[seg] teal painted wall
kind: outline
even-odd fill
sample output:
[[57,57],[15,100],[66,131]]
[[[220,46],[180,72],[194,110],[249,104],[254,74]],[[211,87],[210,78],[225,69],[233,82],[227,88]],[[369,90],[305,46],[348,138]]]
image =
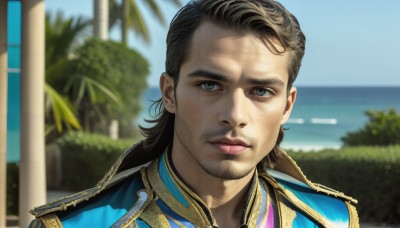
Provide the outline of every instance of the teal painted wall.
[[18,162],[20,159],[20,133],[21,129],[20,118],[20,82],[21,76],[20,72],[21,62],[21,1],[8,1],[8,32],[7,36],[8,50],[8,98],[7,121],[7,162]]

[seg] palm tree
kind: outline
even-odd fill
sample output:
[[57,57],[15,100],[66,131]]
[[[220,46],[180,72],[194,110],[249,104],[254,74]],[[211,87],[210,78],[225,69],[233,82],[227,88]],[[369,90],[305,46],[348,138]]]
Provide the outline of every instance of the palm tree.
[[[88,30],[93,21],[79,17],[75,18],[64,19],[62,14],[58,12],[53,20],[49,14],[46,15],[46,71],[45,70],[46,78],[45,92],[46,104],[46,119],[48,123],[47,132],[51,132],[55,127],[59,133],[63,131],[63,126],[70,128],[81,129],[80,121],[74,113],[79,109],[81,99],[85,94],[89,94],[89,102],[96,103],[96,97],[104,97],[118,103],[118,96],[114,93],[105,85],[92,79],[85,77],[75,77],[71,72],[75,50],[80,47],[81,41],[85,40],[90,34]],[[71,88],[77,88],[78,93],[71,92]]]
[[46,52],[45,61],[46,66],[45,73],[45,77],[46,81],[45,86],[45,110],[47,126],[46,127],[46,133],[47,135],[56,128],[58,133],[63,131],[63,126],[70,128],[81,129],[81,126],[68,99],[64,97],[54,88],[55,82],[69,66],[68,56],[71,52],[73,48],[77,46],[78,42],[78,37],[82,36],[87,29],[91,22],[87,20],[80,18],[76,20],[72,18],[65,20],[61,12],[58,11],[54,19],[47,13],[45,23],[45,37],[46,41],[45,48]]
[[[128,30],[131,29],[144,39],[147,42],[149,42],[150,38],[149,32],[147,27],[143,16],[139,9],[137,4],[135,0],[124,0],[120,1],[114,0],[109,0],[109,13],[110,11],[109,21],[110,29],[114,26],[119,22],[121,26],[121,42],[127,46],[127,38]],[[158,20],[161,24],[166,25],[165,19],[156,0],[144,0],[143,3],[148,7]],[[181,6],[181,0],[167,0],[165,1],[171,3],[176,6]]]

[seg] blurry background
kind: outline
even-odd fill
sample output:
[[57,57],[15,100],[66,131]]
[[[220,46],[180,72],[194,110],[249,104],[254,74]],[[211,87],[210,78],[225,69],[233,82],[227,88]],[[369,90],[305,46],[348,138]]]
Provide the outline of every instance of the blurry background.
[[[290,148],[307,150],[327,147],[337,148],[342,145],[340,139],[346,132],[357,130],[368,120],[364,112],[370,109],[383,110],[391,107],[400,109],[400,75],[399,60],[400,46],[397,41],[400,36],[400,1],[390,0],[379,3],[373,0],[353,1],[319,1],[315,0],[299,1],[285,0],[280,2],[297,17],[307,38],[306,52],[298,78],[295,84],[299,89],[297,101],[291,119],[287,125],[288,130],[283,144],[285,148]],[[144,17],[148,28],[150,37],[148,42],[133,32],[128,32],[128,45],[136,50],[147,59],[150,65],[150,72],[147,80],[149,88],[143,95],[143,108],[136,120],[139,124],[146,125],[144,119],[149,118],[150,100],[159,98],[158,83],[159,76],[164,70],[167,26],[162,26],[142,1],[137,1],[138,6]],[[92,18],[92,1],[63,1],[47,0],[46,7],[49,12],[62,11],[65,16],[78,16],[83,15],[88,18]],[[172,19],[179,8],[167,1],[156,1],[164,15],[167,23]],[[120,40],[121,36],[119,30],[116,25],[110,32],[110,39]],[[183,0],[183,4],[189,1]]]
[[[399,60],[400,46],[397,41],[400,36],[400,1],[394,0],[379,1],[368,0],[356,1],[280,0],[282,4],[297,17],[307,38],[306,53],[295,85],[298,89],[298,97],[290,119],[286,125],[287,130],[282,147],[288,150],[312,180],[340,190],[359,199],[359,209],[361,221],[375,224],[400,224],[400,193],[394,185],[400,182],[400,73]],[[182,4],[186,4],[188,0],[143,0],[131,1],[109,0],[109,41],[93,40],[93,1],[87,0],[45,0],[46,12],[46,128],[47,186],[50,194],[60,192],[75,192],[91,186],[99,179],[118,156],[133,143],[142,138],[136,124],[148,126],[144,119],[151,119],[151,101],[159,98],[158,81],[160,74],[164,71],[165,53],[165,39],[169,23]],[[20,159],[20,132],[24,129],[20,122],[21,2],[17,0],[8,2],[8,55],[9,59],[8,84],[7,143],[8,179],[8,192],[18,192],[18,166]],[[7,204],[8,214],[17,214],[18,196],[9,193]],[[125,24],[121,17],[126,7],[128,16]],[[98,159],[86,164],[89,157]],[[85,170],[76,169],[76,164],[80,164]]]

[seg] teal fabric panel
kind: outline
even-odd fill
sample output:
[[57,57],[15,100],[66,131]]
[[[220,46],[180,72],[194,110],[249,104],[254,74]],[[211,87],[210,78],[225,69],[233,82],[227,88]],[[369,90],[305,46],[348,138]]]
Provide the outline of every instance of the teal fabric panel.
[[158,171],[161,178],[161,179],[169,191],[173,196],[176,199],[186,207],[188,208],[189,206],[189,204],[177,187],[174,183],[167,169],[165,162],[165,153],[163,153],[159,161],[158,167]]
[[[195,226],[191,223],[183,218],[174,211],[167,206],[160,198],[158,201],[157,199],[157,204],[163,213],[171,217],[177,221],[178,221],[185,226],[184,227],[190,228],[194,228]],[[167,219],[171,227],[171,228],[175,227],[179,228],[179,225],[174,222],[174,221],[167,217]]]
[[71,211],[71,209],[66,212],[59,212],[58,215],[62,223],[64,228],[83,227],[109,227],[125,214],[134,204],[138,198],[137,194],[138,190],[143,189],[143,185],[139,175],[133,175],[135,176],[126,179],[111,188],[106,190],[99,195],[91,199],[87,202],[83,202]]
[[[316,224],[309,218],[302,213],[297,211],[296,214],[296,216],[292,224],[292,227],[295,228],[309,228],[320,227]],[[296,210],[295,208],[294,210]]]
[[275,178],[281,185],[295,194],[299,199],[322,215],[323,216],[334,223],[337,223],[337,225],[348,225],[349,220],[349,216],[347,207],[343,201],[333,197],[320,193],[316,192],[315,190],[286,181]]
[[142,220],[143,219],[138,218],[136,221],[136,224],[138,228],[150,228],[150,227],[147,223]]

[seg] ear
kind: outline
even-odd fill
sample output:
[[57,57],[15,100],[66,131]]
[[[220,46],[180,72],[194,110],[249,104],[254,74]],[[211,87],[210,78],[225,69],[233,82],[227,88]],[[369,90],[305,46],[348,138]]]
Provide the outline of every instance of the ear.
[[159,84],[162,95],[162,99],[164,108],[169,112],[171,113],[175,113],[176,109],[176,103],[174,89],[174,81],[173,77],[168,74],[164,72],[161,75]]
[[297,89],[294,87],[292,87],[289,92],[286,102],[286,105],[284,113],[281,121],[281,125],[284,125],[282,124],[286,123],[290,116],[293,106],[295,102],[297,93]]

